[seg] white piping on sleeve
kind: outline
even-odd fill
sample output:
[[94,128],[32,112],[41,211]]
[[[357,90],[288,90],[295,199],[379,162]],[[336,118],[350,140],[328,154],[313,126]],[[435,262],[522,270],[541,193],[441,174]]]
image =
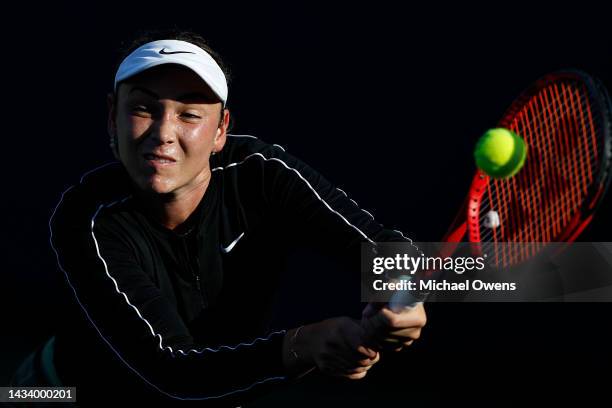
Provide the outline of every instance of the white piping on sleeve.
[[[192,353],[200,354],[206,351],[217,352],[223,349],[235,350],[235,347],[234,348],[230,346],[225,345],[221,345],[217,350],[207,349],[201,350],[191,349],[186,352],[183,350],[179,350],[180,354],[186,355],[189,353],[194,352]],[[268,339],[266,338],[257,338],[252,341],[253,342],[247,343],[239,343],[236,347],[239,346],[251,346],[258,342],[264,341]],[[285,333],[286,331],[282,330],[284,331],[280,331],[274,332],[271,334],[276,334]]]
[[421,255],[424,255],[423,251],[420,249],[414,244],[413,240],[405,236],[400,230],[394,229],[393,231],[400,234],[402,237],[408,241],[409,241],[410,245],[416,249]]
[[[358,203],[352,199],[350,199],[345,191],[339,188],[335,188],[339,191],[352,202],[362,211],[364,212],[374,220],[375,220],[374,216],[371,213],[364,209],[359,207]],[[413,243],[412,239],[411,239],[407,237],[400,231],[396,229],[391,230],[401,235],[401,237],[405,239],[413,246],[418,249]]]
[[358,203],[352,199],[348,197],[348,194],[343,190],[339,188],[335,188],[340,192],[347,198],[357,207],[362,211],[365,213],[374,220],[375,220],[374,216],[368,211],[360,207]]
[[[89,314],[87,310],[81,301],[74,286],[71,281],[68,274],[61,264],[59,253],[53,244],[53,230],[51,225],[57,211],[64,199],[66,193],[73,189],[74,185],[66,189],[62,194],[60,200],[54,209],[48,223],[50,234],[50,245],[56,256],[58,266],[65,276],[68,284],[74,293],[77,302],[84,312],[87,318],[103,340],[125,365],[140,377],[145,382],[150,385],[159,392],[171,398],[182,400],[202,400],[223,398],[223,397],[248,390],[255,386],[266,382],[278,380],[284,380],[285,376],[267,378],[263,380],[256,382],[245,388],[239,389],[219,395],[204,397],[182,397],[172,394],[161,389],[146,378],[130,364],[125,359],[121,354],[102,333]],[[107,264],[100,252],[99,246],[94,232],[95,220],[101,209],[110,207],[123,202],[130,198],[130,196],[124,198],[105,205],[103,204],[99,205],[91,220],[91,233],[96,249],[97,255],[102,262],[104,266],[106,274],[112,281],[115,287],[117,293],[123,296],[128,305],[134,309],[140,319],[146,324],[154,338],[159,338],[159,343],[158,345],[161,350],[169,350],[173,357],[175,352],[170,346],[163,346],[163,339],[161,334],[155,332],[151,324],[142,315],[136,306],[131,303],[126,294],[119,289],[117,282],[109,273]],[[178,352],[184,355],[188,355],[191,352],[198,354],[204,353],[206,351],[215,353],[223,349],[235,350],[240,347],[245,346],[251,346],[260,341],[268,340],[272,335],[286,333],[285,329],[277,332],[270,333],[266,338],[258,338],[250,343],[241,343],[235,346],[221,346],[217,349],[205,348],[201,350],[191,349],[187,351],[179,350]],[[81,178],[81,183],[85,176],[106,166],[112,164],[111,162],[85,173]]]
[[394,229],[393,231],[400,234],[403,238],[407,240],[411,243],[413,242],[412,239],[409,238],[404,235],[400,230]]
[[374,220],[374,217],[371,213],[364,209],[360,209],[364,212]]
[[348,225],[354,229],[364,238],[373,245],[377,244],[357,227],[349,222],[344,216],[337,211],[331,208],[331,207],[318,193],[312,186],[302,175],[299,171],[294,168],[287,165],[283,160],[276,158],[267,158],[260,153],[252,153],[239,162],[233,162],[224,167],[216,167],[211,171],[223,170],[240,165],[253,157],[258,157],[267,162],[270,161],[275,161],[280,163],[287,169],[294,172],[306,185],[314,194],[319,201],[324,204],[326,208],[339,217]]
[[93,169],[88,171],[81,176],[79,183],[81,183],[82,184],[84,180],[88,175],[101,169],[110,165],[116,164],[119,162],[115,161],[113,162],[109,162],[102,165]]
[[[245,135],[247,134],[242,135],[232,134],[227,134],[228,137],[240,137],[251,138],[259,140],[257,137],[250,135]],[[270,145],[278,148],[284,152],[286,152],[286,149],[280,145],[278,144],[272,144]]]
[[247,134],[242,135],[234,134],[227,134],[227,136],[234,137],[244,137],[249,138],[258,139],[257,137],[250,135],[245,135]]
[[[289,166],[283,161],[277,158],[267,158],[260,153],[254,153],[247,156],[239,162],[234,162],[224,166],[219,166],[212,169],[211,171],[225,170],[225,169],[233,167],[243,163],[250,158],[256,156],[261,157],[264,161],[268,161],[272,160],[280,162],[286,168],[295,172],[306,184],[314,193],[319,200],[331,211],[341,217],[347,224],[355,229],[372,244],[376,245],[377,244],[364,233],[355,226],[353,225],[340,214],[331,208],[328,203],[324,201],[305,178],[299,172],[299,171]],[[374,216],[366,210],[359,207],[358,203],[348,197],[347,193],[343,190],[339,188],[335,188],[339,191],[346,197],[356,206],[362,211],[375,220]],[[404,239],[408,240],[411,245],[418,249],[410,238],[406,237],[400,230],[393,230],[401,235]],[[257,137],[245,135],[232,135],[230,136],[245,137],[251,137],[257,139]]]
[[[171,346],[163,346],[163,339],[161,333],[156,333],[152,326],[147,319],[143,317],[138,308],[130,302],[126,293],[120,290],[116,279],[110,274],[107,263],[101,255],[98,243],[94,233],[95,221],[101,208],[107,208],[131,198],[131,195],[121,200],[113,202],[107,205],[100,205],[91,220],[91,235],[95,244],[98,257],[100,259],[104,266],[106,274],[112,281],[118,294],[122,295],[129,306],[135,310],[138,316],[147,325],[153,337],[159,337],[159,348],[162,350],[168,350],[174,354],[174,351]],[[249,343],[240,343],[235,346],[222,345],[217,348],[204,348],[198,351],[197,349],[191,349],[186,352],[195,352],[199,354],[206,351],[215,353],[223,349],[235,350],[239,347],[244,346],[252,346],[255,342]],[[286,331],[271,332],[266,338],[259,338],[255,340],[268,340],[273,335],[283,333]]]

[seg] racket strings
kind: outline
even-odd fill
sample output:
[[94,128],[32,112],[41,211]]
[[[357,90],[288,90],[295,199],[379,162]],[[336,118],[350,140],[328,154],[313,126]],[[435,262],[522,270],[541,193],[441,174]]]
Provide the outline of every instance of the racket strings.
[[[563,174],[570,174],[574,176],[571,184],[563,177],[558,176],[552,179],[553,183],[548,184],[543,187],[548,196],[554,199],[548,199],[547,210],[548,219],[554,220],[549,229],[544,231],[555,236],[561,233],[563,224],[572,213],[564,210],[563,206],[568,207],[577,200],[579,186],[584,186],[584,183],[574,181],[580,177],[585,178],[590,171],[590,167],[585,165],[585,160],[581,160],[584,154],[582,154],[569,160],[565,159],[560,161],[561,167],[556,169]],[[556,118],[551,116],[551,119],[556,120],[559,125],[565,129],[561,130],[567,134],[577,132],[578,124],[576,120],[567,120],[563,117]],[[572,151],[576,151],[575,146],[568,148],[566,144],[557,143],[553,144],[552,148],[547,147],[556,157],[562,157]],[[539,98],[541,103],[548,103],[546,99],[553,97],[552,92],[558,89],[553,89],[550,96],[543,92]],[[510,262],[515,258],[521,258],[530,254],[521,254],[509,253]],[[552,165],[543,167],[549,170],[549,173],[542,173],[546,177],[551,178]],[[565,163],[573,164],[574,168],[569,173],[566,169]],[[584,119],[585,115],[581,115],[581,128],[585,128]],[[518,234],[518,241],[524,240]],[[582,138],[583,146],[586,138]],[[572,92],[568,96],[572,98]],[[549,239],[545,235],[544,240]],[[560,99],[557,95],[555,99]],[[574,186],[577,188],[570,188]]]
[[480,225],[484,225],[483,221],[492,207],[503,221],[497,228],[489,228],[481,237],[481,242],[535,242],[534,246],[503,245],[502,254],[495,253],[497,263],[509,264],[533,255],[541,245],[558,237],[576,212],[587,191],[587,187],[592,181],[598,155],[596,130],[598,124],[594,123],[588,94],[582,85],[574,83],[550,84],[529,99],[515,115],[513,121],[507,127],[524,137],[529,149],[529,156],[523,170],[516,176],[507,180],[492,180],[482,198],[480,210]]
[[[561,228],[559,218],[563,216],[562,212],[559,208],[559,203],[563,203],[567,201],[568,196],[575,196],[574,191],[567,189],[569,183],[565,182],[565,189],[560,185],[563,178],[558,176],[558,173],[552,173],[554,166],[547,163],[548,155],[542,155],[543,161],[543,166],[537,170],[540,179],[549,182],[534,191],[544,191],[544,197],[546,206],[544,212],[544,217],[539,217],[547,221],[552,221],[550,228],[542,230],[547,234],[539,238],[548,241],[551,233],[554,236],[560,232]],[[572,126],[574,121],[567,122],[565,114],[559,116],[559,108],[552,113],[549,109],[541,114],[549,116],[543,122],[544,125],[542,130],[547,134],[551,134],[552,128],[548,123],[553,120],[555,124],[565,128],[563,132],[568,133],[568,126]],[[562,148],[558,142],[552,145],[540,143],[538,147],[543,151],[552,153],[557,157],[563,156]],[[525,218],[523,214],[516,210],[517,206],[516,193],[516,185],[517,179],[513,179],[511,184],[514,194],[512,201],[515,205],[512,219],[519,223]],[[528,227],[522,230],[514,231],[511,235],[509,232],[507,239],[511,241],[532,241],[532,238],[524,238],[522,233],[530,231]],[[532,103],[529,107],[533,117],[533,103],[543,106],[549,105],[547,90],[544,90]],[[509,257],[511,262],[516,258],[528,257],[530,253],[522,253],[516,254],[510,245],[511,254],[504,254],[504,258]],[[541,196],[539,200],[534,200],[536,205],[543,202]],[[517,132],[519,122],[515,121],[514,125]],[[537,141],[542,142],[544,138],[538,138]],[[584,166],[581,169],[584,175]],[[529,115],[529,110],[527,110],[527,118]],[[578,175],[578,170],[573,172]],[[561,160],[562,163],[568,160]],[[557,174],[557,178],[552,176]],[[566,218],[570,214],[565,214]],[[511,225],[515,229],[516,225]]]
[[[559,197],[556,201],[549,201],[544,211],[538,215],[544,214],[544,219],[556,219],[556,223],[551,224],[553,228],[543,229],[544,233],[540,241],[551,241],[550,235],[557,236],[561,233],[578,206],[579,201],[578,194],[579,196],[578,187],[584,184],[564,177],[557,180],[564,187],[558,188],[559,184],[554,184],[549,188],[542,188],[553,197]],[[504,262],[520,260],[533,255],[538,252],[541,246],[537,242],[531,246],[515,246],[509,245],[505,250],[509,252],[503,256]],[[561,160],[561,174],[574,174],[574,180],[581,170],[584,178],[585,171],[584,162],[582,164],[577,160]],[[533,228],[533,221],[531,224],[512,237],[506,240],[523,242],[536,240],[528,235],[530,227]],[[571,151],[566,145],[558,144],[554,153],[558,156],[563,155]],[[570,207],[574,211],[561,211],[562,218],[553,211],[560,206]],[[566,163],[576,166],[581,165],[580,171],[575,168],[569,172],[564,168]],[[525,170],[528,178],[532,178],[533,166],[527,166]],[[525,218],[523,214],[516,213],[511,215],[517,220]],[[535,195],[534,200],[536,203],[541,202],[542,198]],[[596,156],[597,150],[589,149],[593,153],[591,159]],[[521,201],[521,205],[525,205],[525,200],[521,197],[517,202]],[[564,128],[572,124],[563,123]],[[543,189],[536,189],[535,192],[539,192]],[[536,225],[537,228],[542,228],[542,225]],[[545,195],[544,199],[549,199]],[[565,133],[569,132],[566,128]],[[587,171],[591,168],[587,167]],[[553,191],[551,194],[549,190]]]
[[[579,202],[579,188],[583,186],[583,193],[586,193],[585,183],[581,183],[578,177],[585,179],[592,179],[590,166],[585,170],[584,155],[575,146],[567,147],[568,140],[567,136],[579,133],[576,127],[577,123],[565,115],[561,116],[556,112],[549,118],[561,126],[558,132],[562,132],[563,138],[557,137],[553,134],[552,138],[544,139],[540,138],[537,140],[558,141],[542,148],[551,153],[543,155],[544,162],[539,172],[545,177],[539,177],[545,184],[536,189],[537,192],[544,190],[549,195],[547,208],[553,221],[551,225],[551,232],[542,238],[550,238],[550,235],[555,236],[561,232],[562,226],[560,220],[566,221]],[[544,90],[539,98],[542,104],[548,104],[547,97],[553,97]],[[518,182],[526,178],[516,179],[512,182],[513,189]],[[575,114],[571,110],[573,105],[569,104],[569,109],[575,118]],[[545,129],[547,134],[552,134],[552,129]],[[566,165],[576,165],[570,171]],[[585,137],[568,139],[573,140],[580,139],[584,141]],[[553,163],[547,163],[547,159],[551,159],[552,155]],[[569,180],[566,175],[573,176],[573,180]],[[515,237],[521,240],[522,236],[520,234]],[[589,178],[584,174],[589,171]],[[526,232],[529,230],[524,228],[522,232]],[[554,97],[559,101],[560,96]],[[561,138],[565,143],[559,142]],[[537,199],[537,203],[542,201]]]
[[[505,240],[502,236],[499,239],[491,241],[490,239],[483,238],[480,242],[490,242],[495,243],[502,242],[507,243],[499,248],[503,251],[509,252],[503,256],[504,264],[517,262],[522,259],[526,259],[529,255],[533,256],[539,249],[545,246],[547,242],[552,242],[549,240],[543,240],[537,241],[532,238],[515,240]],[[525,242],[532,243],[531,245],[524,245]],[[516,242],[516,246],[512,244]]]
[[[593,140],[596,132],[591,120],[587,125],[585,112],[581,111],[579,115],[575,112],[576,104],[569,104],[572,111],[572,118],[562,117],[556,118],[565,128],[562,135],[564,143],[556,143],[549,149],[552,153],[555,164],[561,165],[544,167],[549,171],[548,180],[553,192],[551,202],[548,207],[553,213],[557,208],[561,213],[557,212],[556,223],[552,224],[552,232],[548,230],[548,237],[554,237],[561,233],[564,227],[559,220],[568,221],[573,213],[578,209],[579,204],[587,193],[587,187],[593,180],[592,166],[596,165],[597,146],[587,143]],[[585,108],[589,111],[589,104],[583,104]],[[547,138],[546,141],[559,139]],[[566,206],[554,205],[555,202]],[[569,97],[573,98],[573,93],[569,93]],[[572,170],[568,170],[568,166],[573,166]],[[535,225],[540,229],[543,225]],[[572,147],[571,141],[576,142]],[[567,126],[574,126],[571,130]],[[552,173],[556,166],[557,171]],[[582,132],[576,127],[580,126]]]
[[[520,174],[509,180],[525,185],[529,185],[528,180],[533,180],[534,171],[533,169],[535,161],[533,160],[527,160],[525,168],[522,175]],[[488,197],[486,196],[483,197],[483,202],[480,207],[482,215],[483,212],[486,215],[487,210],[490,208],[489,202],[493,201],[490,196],[491,196],[491,188],[488,192]],[[538,188],[538,183],[531,183],[533,191],[537,194],[541,193],[542,187]],[[528,148],[530,148],[530,156],[538,155],[537,150],[533,145]],[[516,125],[510,127],[515,131],[520,131]],[[529,121],[533,122],[538,119],[535,118]],[[496,180],[492,180],[494,183],[500,181]],[[523,186],[522,190],[526,189]],[[527,133],[524,130],[523,133]],[[497,198],[501,200],[501,197]],[[539,202],[542,200],[536,200]],[[502,232],[503,230],[503,224],[502,227]],[[527,126],[529,125],[527,122]],[[484,218],[484,216],[480,219]]]

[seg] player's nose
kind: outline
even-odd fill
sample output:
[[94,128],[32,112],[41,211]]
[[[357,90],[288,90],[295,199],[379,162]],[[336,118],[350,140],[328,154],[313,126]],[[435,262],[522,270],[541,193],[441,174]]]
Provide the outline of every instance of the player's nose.
[[178,131],[173,115],[169,112],[164,112],[158,119],[152,136],[158,140],[161,144],[174,143],[177,138]]

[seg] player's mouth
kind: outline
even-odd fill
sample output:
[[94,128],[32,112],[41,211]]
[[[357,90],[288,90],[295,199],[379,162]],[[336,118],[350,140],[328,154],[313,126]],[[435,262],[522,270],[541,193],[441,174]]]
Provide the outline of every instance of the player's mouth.
[[153,154],[154,153],[145,153],[143,156],[147,164],[156,167],[163,167],[172,165],[176,164],[176,160],[169,156]]

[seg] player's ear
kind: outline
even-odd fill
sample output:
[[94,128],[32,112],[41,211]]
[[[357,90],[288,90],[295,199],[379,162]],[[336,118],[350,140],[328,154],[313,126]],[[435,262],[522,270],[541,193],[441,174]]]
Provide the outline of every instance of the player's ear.
[[223,148],[225,144],[230,121],[230,112],[228,108],[223,108],[221,113],[219,122],[214,141],[213,152],[216,153],[220,152]]
[[119,161],[118,141],[116,121],[116,95],[110,92],[107,96],[108,117],[107,124],[107,131],[110,139],[109,142],[110,147],[115,158]]

